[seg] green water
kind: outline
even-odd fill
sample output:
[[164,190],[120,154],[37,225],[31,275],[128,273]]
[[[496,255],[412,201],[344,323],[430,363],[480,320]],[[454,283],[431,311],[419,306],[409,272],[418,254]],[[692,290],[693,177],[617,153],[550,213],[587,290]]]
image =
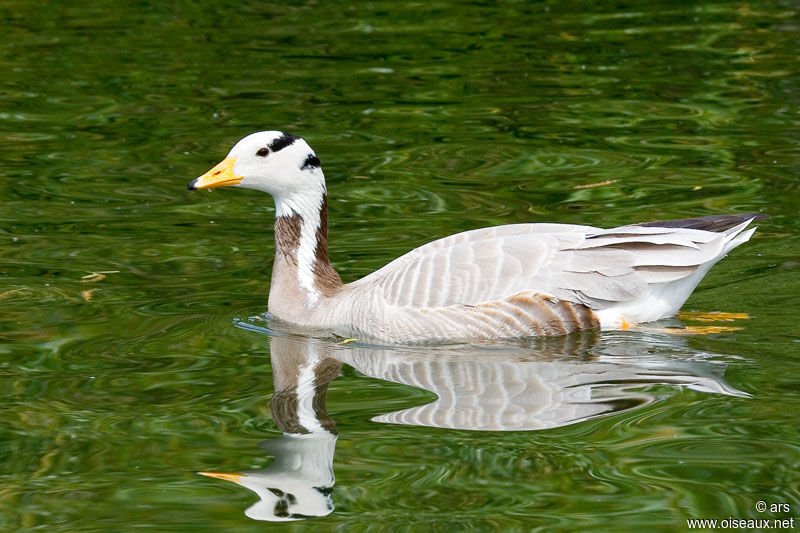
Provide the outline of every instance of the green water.
[[[0,5],[0,196],[0,529],[7,531],[128,531],[401,530],[684,531],[690,518],[800,518],[800,348],[797,323],[800,189],[800,24],[794,2],[493,2],[246,3],[226,7],[214,2],[56,2],[45,5],[11,0]],[[358,278],[413,247],[457,231],[489,225],[533,221],[610,225],[653,219],[754,211],[769,213],[753,239],[716,266],[684,307],[689,310],[748,313],[751,319],[717,324],[741,329],[710,335],[684,336],[654,332],[612,332],[506,346],[391,350],[267,334],[258,316],[265,311],[271,261],[273,202],[261,192],[238,190],[188,193],[185,185],[223,157],[236,139],[261,129],[282,129],[305,136],[322,160],[329,186],[332,261],[346,281]],[[327,414],[337,427],[329,515],[286,524],[256,521],[243,514],[259,497],[236,484],[197,475],[198,471],[237,472],[268,469],[275,464],[266,449],[283,437],[269,406],[277,381],[293,372],[293,353],[322,354],[343,364],[327,390]],[[758,512],[757,502],[788,504],[789,510]]]

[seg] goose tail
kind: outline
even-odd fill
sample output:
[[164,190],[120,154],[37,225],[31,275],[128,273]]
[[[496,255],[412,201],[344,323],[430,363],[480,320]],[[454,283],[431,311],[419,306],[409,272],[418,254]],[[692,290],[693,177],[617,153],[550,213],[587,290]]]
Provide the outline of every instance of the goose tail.
[[757,228],[747,228],[754,219],[768,218],[764,215],[748,214],[746,215],[727,215],[653,223],[639,224],[643,226],[694,229],[716,228],[722,241],[718,252],[700,264],[687,276],[665,282],[650,282],[645,290],[635,298],[596,312],[603,329],[625,329],[634,324],[662,319],[675,315],[710,269],[733,249],[749,240]]

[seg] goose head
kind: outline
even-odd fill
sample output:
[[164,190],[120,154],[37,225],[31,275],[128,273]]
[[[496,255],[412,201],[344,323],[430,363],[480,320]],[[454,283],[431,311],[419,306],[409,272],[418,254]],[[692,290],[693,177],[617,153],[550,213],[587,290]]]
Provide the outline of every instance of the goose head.
[[287,200],[292,204],[291,199],[297,197],[315,197],[325,194],[325,183],[319,159],[306,141],[295,135],[278,131],[264,131],[251,134],[237,142],[223,161],[188,185],[188,190],[207,189],[225,186],[233,186],[260,190],[271,194],[280,206],[282,200]]

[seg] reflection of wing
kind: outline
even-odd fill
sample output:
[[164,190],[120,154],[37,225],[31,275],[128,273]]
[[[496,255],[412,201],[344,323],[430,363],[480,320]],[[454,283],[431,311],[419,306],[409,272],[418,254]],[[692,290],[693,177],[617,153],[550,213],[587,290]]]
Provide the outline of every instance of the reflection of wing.
[[628,226],[607,230],[585,226],[550,224],[516,224],[468,231],[429,243],[410,252],[356,283],[362,284],[386,306],[425,308],[459,305],[473,305],[501,300],[522,291],[533,291],[597,308],[633,299],[649,284],[677,280],[690,275],[702,264],[718,256],[727,240],[726,234],[679,228]]
[[657,400],[657,396],[636,389],[656,384],[669,384],[724,394],[730,390],[711,379],[700,377],[679,369],[649,370],[640,366],[605,363],[528,362],[524,363],[480,361],[468,361],[461,363],[398,364],[393,373],[402,379],[402,383],[429,390],[439,396],[436,401],[425,405],[374,417],[376,422],[489,431],[538,430],[558,427],[649,404]]
[[[651,385],[673,385],[703,392],[742,396],[748,396],[727,384],[723,376],[725,364],[717,360],[709,360],[711,354],[693,352],[685,343],[685,339],[667,335],[626,334],[624,343],[604,342],[588,353],[587,347],[576,346],[570,337],[548,340],[535,348],[511,348],[504,350],[484,350],[467,347],[421,351],[356,347],[341,351],[336,357],[366,375],[427,390],[437,395],[437,399],[429,404],[373,417],[376,422],[488,431],[534,430],[558,427],[652,403],[662,396],[640,390]],[[648,354],[627,356],[626,353]]]

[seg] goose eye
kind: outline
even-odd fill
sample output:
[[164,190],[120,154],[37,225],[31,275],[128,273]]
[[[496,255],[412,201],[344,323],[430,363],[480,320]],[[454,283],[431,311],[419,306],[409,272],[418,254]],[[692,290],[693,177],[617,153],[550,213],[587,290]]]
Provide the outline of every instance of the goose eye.
[[262,157],[266,157],[269,153],[269,152],[268,148],[264,147],[262,148],[260,148],[256,153],[256,155]]

